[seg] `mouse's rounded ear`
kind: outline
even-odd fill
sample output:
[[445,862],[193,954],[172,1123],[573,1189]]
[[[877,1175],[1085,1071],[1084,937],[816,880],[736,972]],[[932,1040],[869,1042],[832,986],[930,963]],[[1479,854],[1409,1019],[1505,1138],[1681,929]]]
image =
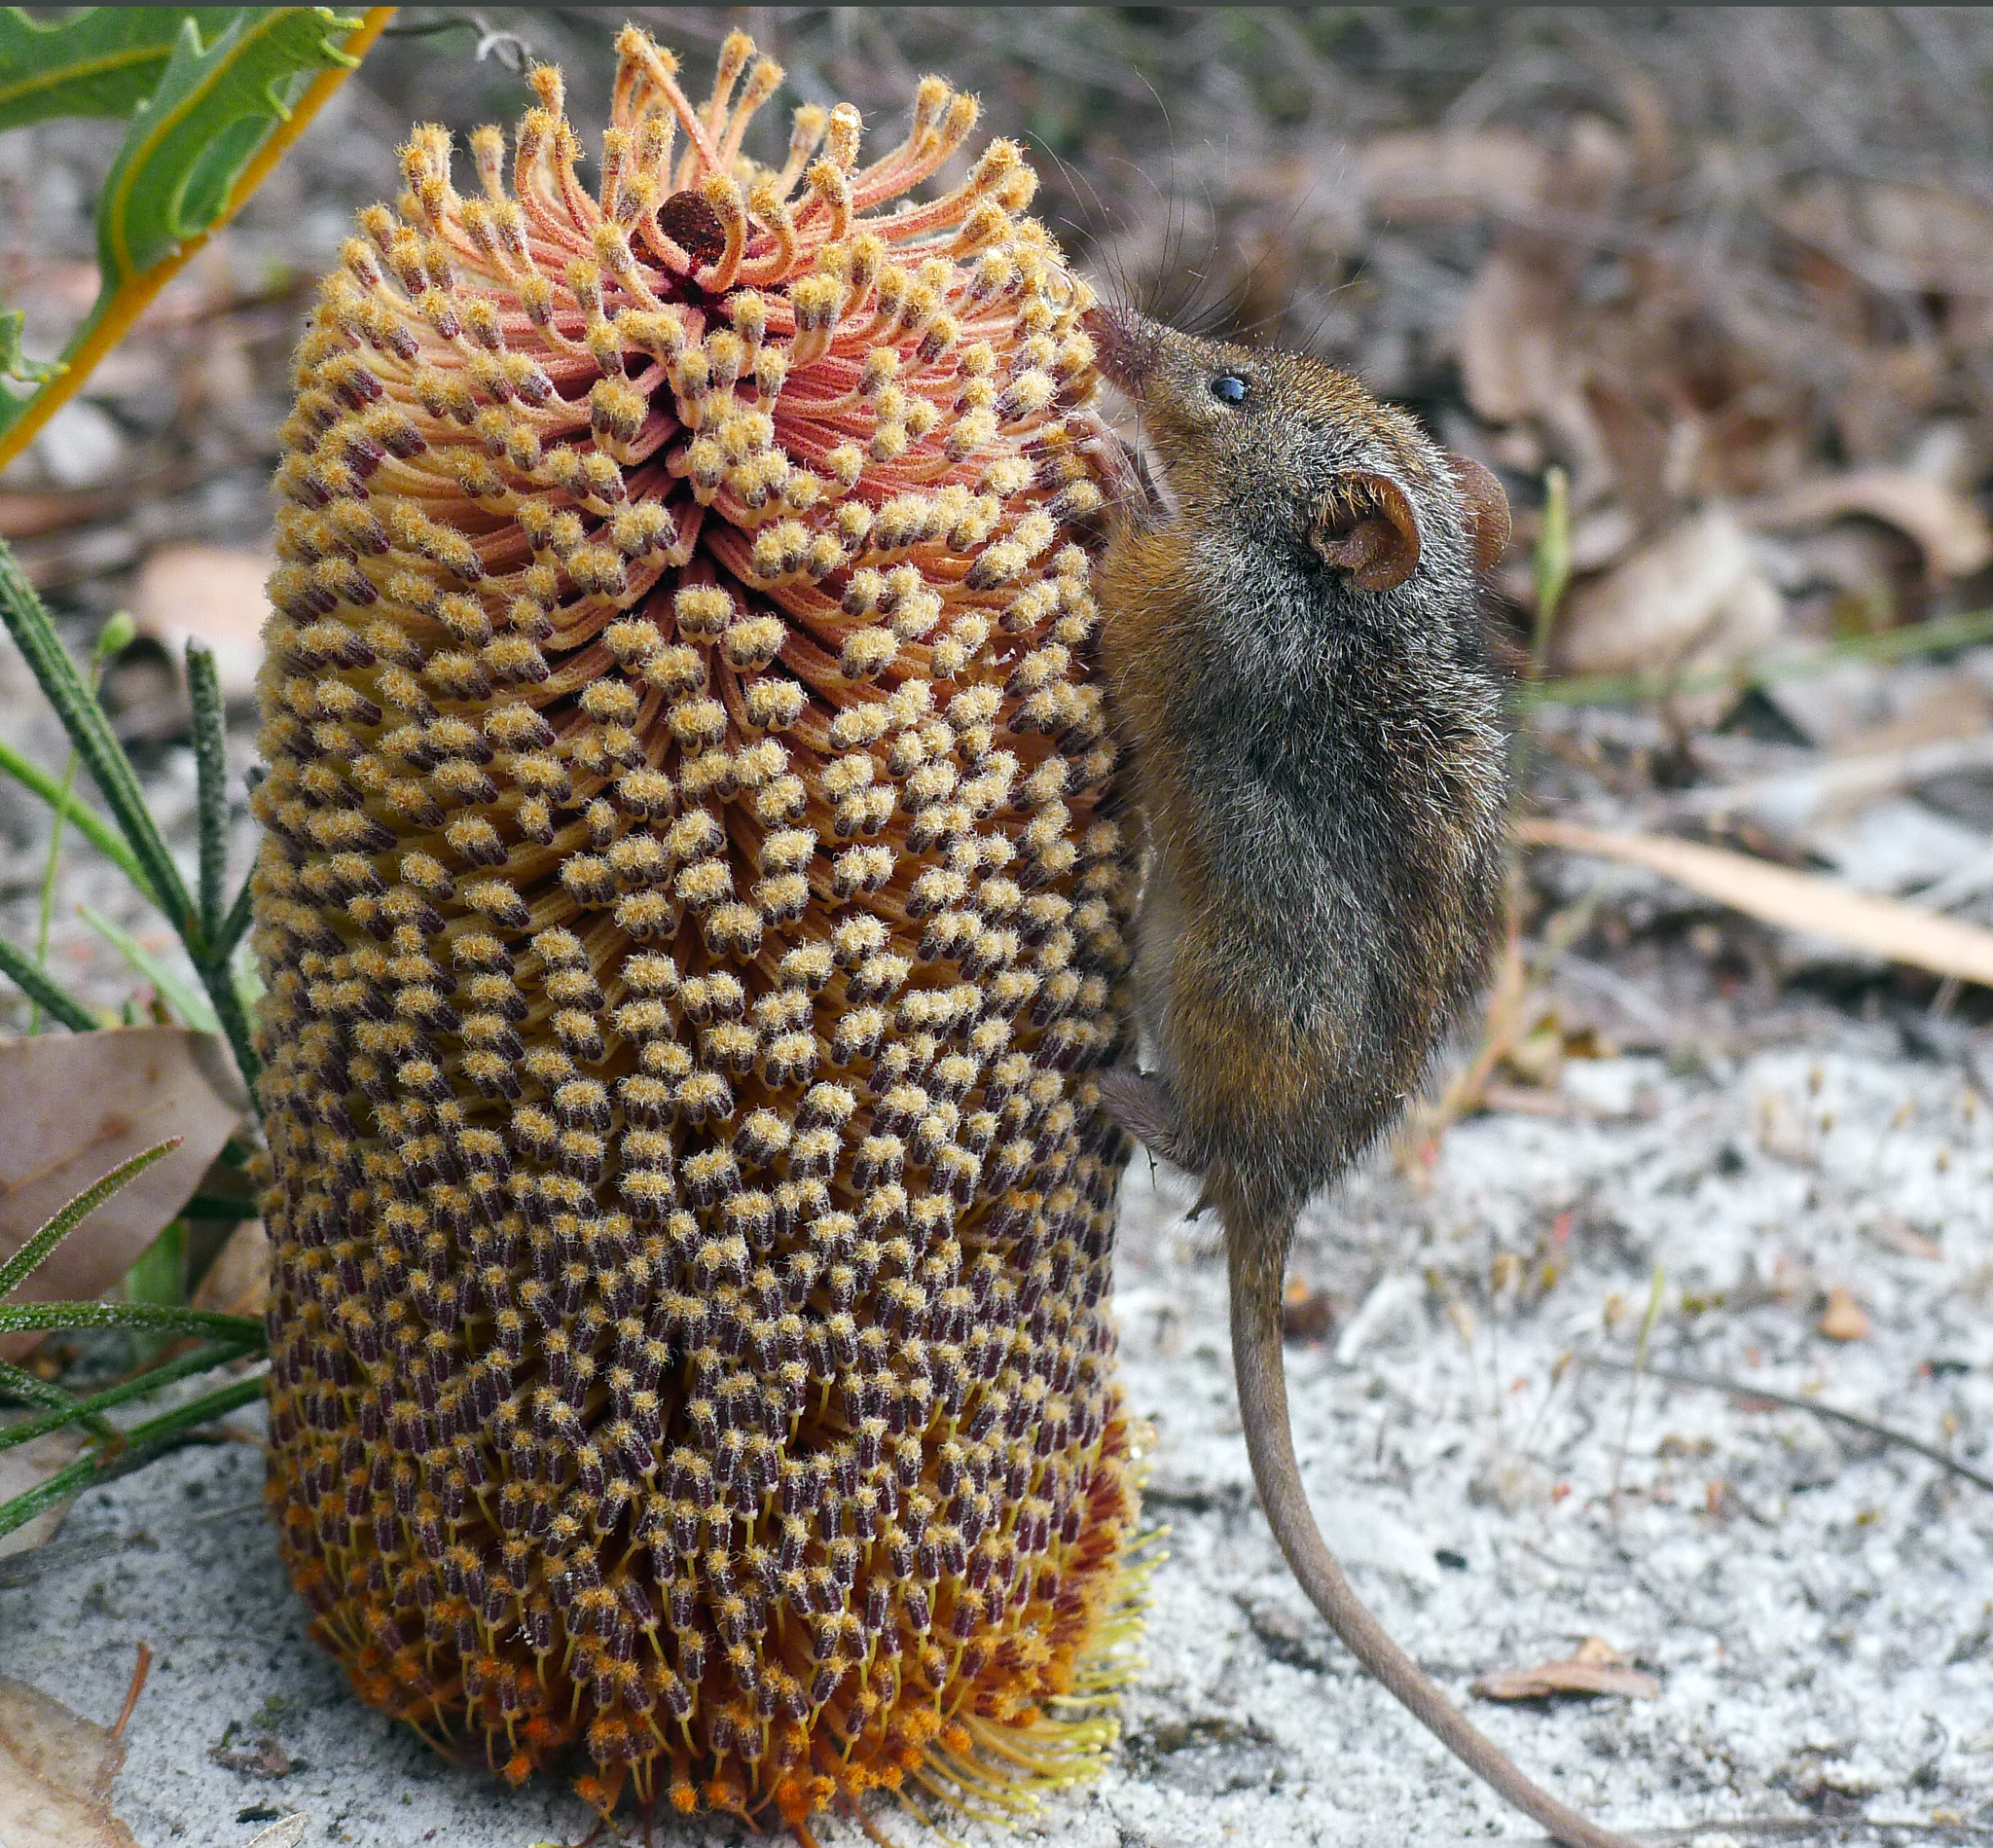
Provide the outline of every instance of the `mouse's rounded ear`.
[[1359,472],[1341,477],[1320,502],[1310,532],[1310,544],[1330,566],[1348,571],[1357,587],[1376,593],[1395,588],[1411,576],[1421,554],[1421,538],[1411,502],[1396,483],[1378,473]]
[[1470,457],[1449,453],[1446,459],[1455,476],[1465,501],[1474,567],[1482,575],[1493,570],[1506,552],[1513,526],[1504,489],[1491,470]]

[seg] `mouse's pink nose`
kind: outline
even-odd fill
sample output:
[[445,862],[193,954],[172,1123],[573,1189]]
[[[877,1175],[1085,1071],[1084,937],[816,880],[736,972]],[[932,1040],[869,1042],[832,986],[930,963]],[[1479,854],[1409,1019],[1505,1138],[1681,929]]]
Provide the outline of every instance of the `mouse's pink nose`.
[[1126,391],[1137,391],[1155,367],[1163,329],[1132,308],[1101,305],[1086,310],[1081,317],[1082,325],[1095,344],[1097,367],[1109,382]]

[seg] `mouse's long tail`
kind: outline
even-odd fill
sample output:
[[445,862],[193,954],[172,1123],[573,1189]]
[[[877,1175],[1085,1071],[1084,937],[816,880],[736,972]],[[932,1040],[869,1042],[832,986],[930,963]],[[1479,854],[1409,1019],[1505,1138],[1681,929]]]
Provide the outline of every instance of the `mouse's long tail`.
[[1306,1500],[1290,1431],[1281,1327],[1281,1274],[1291,1226],[1258,1226],[1221,1194],[1227,1244],[1232,1339],[1240,1407],[1255,1484],[1272,1531],[1300,1585],[1345,1646],[1372,1675],[1441,1742],[1501,1795],[1570,1848],[1637,1848],[1629,1839],[1596,1825],[1539,1787],[1464,1715],[1393,1639],[1359,1599],[1330,1553]]

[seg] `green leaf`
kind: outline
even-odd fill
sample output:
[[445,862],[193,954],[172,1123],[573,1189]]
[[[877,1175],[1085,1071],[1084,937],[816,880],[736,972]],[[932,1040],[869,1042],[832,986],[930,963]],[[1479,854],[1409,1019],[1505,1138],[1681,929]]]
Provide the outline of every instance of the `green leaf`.
[[[131,853],[143,870],[148,893],[184,936],[198,938],[198,914],[141,792],[136,776],[102,708],[59,640],[51,618],[8,544],[0,540],[0,614],[118,821]],[[0,423],[5,421],[5,405],[0,403]],[[80,814],[77,825],[91,831]]]
[[23,383],[40,384],[60,376],[66,368],[59,362],[46,362],[27,359],[21,349],[21,340],[25,319],[24,310],[0,310],[0,378]]
[[91,1032],[102,1025],[84,1005],[56,983],[31,959],[4,938],[0,938],[0,973],[9,977],[35,1002],[74,1032]]
[[100,1447],[18,1497],[0,1504],[0,1537],[18,1529],[40,1512],[69,1499],[84,1488],[106,1482],[144,1465],[186,1431],[210,1422],[264,1395],[267,1378],[259,1374],[206,1395],[125,1432],[123,1445],[107,1453]]
[[78,904],[78,913],[92,929],[123,956],[130,965],[150,982],[184,1024],[204,1032],[221,1033],[220,1025],[212,1004],[192,983],[120,926],[88,905]]
[[262,1341],[263,1324],[260,1319],[154,1304],[57,1301],[20,1304],[0,1304],[0,1333],[38,1332],[118,1327],[210,1338],[245,1345]]
[[98,250],[103,298],[173,255],[181,242],[210,228],[221,216],[233,184],[272,127],[286,119],[302,85],[319,70],[349,67],[356,61],[342,49],[342,41],[360,21],[324,8],[245,9],[205,45],[194,18],[183,19],[156,91],[136,109],[127,138],[106,179],[98,209]]
[[224,708],[213,653],[203,642],[190,638],[186,647],[186,667],[194,719],[194,737],[197,767],[200,856],[199,897],[202,934],[212,953],[225,920],[223,888],[225,878],[230,815],[226,781],[226,737]]
[[124,871],[133,887],[150,901],[158,903],[142,866],[118,833],[58,779],[0,740],[0,773],[10,776],[52,806]]
[[84,1423],[97,1437],[116,1438],[116,1431],[95,1405],[88,1405],[60,1388],[41,1380],[14,1364],[0,1360],[0,1389],[25,1403],[44,1406],[45,1416],[18,1421],[0,1427],[0,1449],[12,1447],[71,1423]]
[[236,7],[180,8],[102,6],[49,24],[36,21],[15,6],[0,11],[0,130],[57,116],[125,117],[154,93],[185,21],[192,20],[203,37],[215,38],[243,11]]
[[256,1357],[260,1349],[243,1343],[208,1343],[186,1355],[145,1371],[134,1378],[81,1400],[54,1388],[43,1387],[18,1369],[0,1365],[0,1381],[19,1397],[38,1392],[49,1409],[45,1413],[0,1427],[0,1450],[16,1447],[70,1423],[86,1423],[95,1435],[118,1441],[125,1435],[101,1416],[104,1411],[136,1398],[151,1396],[180,1380],[240,1359]]
[[0,1300],[10,1294],[40,1265],[78,1223],[138,1175],[180,1145],[183,1139],[177,1136],[140,1151],[69,1201],[0,1267]]

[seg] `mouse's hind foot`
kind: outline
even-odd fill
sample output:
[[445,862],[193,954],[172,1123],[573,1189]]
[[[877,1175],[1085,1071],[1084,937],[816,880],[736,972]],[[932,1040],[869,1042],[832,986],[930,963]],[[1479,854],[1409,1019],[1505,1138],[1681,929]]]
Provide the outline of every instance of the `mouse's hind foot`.
[[1118,1067],[1097,1073],[1102,1099],[1107,1113],[1158,1158],[1195,1174],[1199,1166],[1183,1126],[1178,1103],[1164,1079],[1154,1074],[1141,1072],[1131,1067]]

